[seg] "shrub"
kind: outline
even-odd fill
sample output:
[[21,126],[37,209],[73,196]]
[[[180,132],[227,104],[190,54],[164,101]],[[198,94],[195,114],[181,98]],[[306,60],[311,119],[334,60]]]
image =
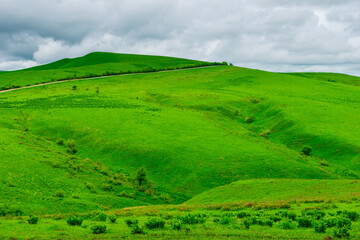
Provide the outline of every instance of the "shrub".
[[107,215],[104,213],[100,213],[96,216],[95,220],[102,221],[104,221],[105,222],[107,218]]
[[182,226],[182,225],[181,221],[180,221],[176,219],[172,220],[171,223],[172,229],[177,230],[181,230]]
[[12,206],[4,205],[0,205],[0,216],[20,216],[24,213],[23,212],[20,208]]
[[352,221],[356,221],[358,220],[360,216],[359,213],[358,213],[354,211],[346,211],[346,209],[343,213],[344,216],[348,218]]
[[138,182],[140,187],[144,182],[148,181],[147,180],[147,173],[144,167],[142,167],[138,169],[136,179]]
[[67,224],[73,226],[81,226],[82,222],[83,222],[83,218],[77,216],[73,216],[67,219]]
[[350,228],[344,227],[342,228],[335,228],[333,231],[333,236],[336,238],[345,238],[350,236],[349,229]]
[[315,222],[314,226],[315,232],[320,233],[325,233],[326,231],[327,226],[325,221],[318,221],[316,222]]
[[73,195],[72,193],[72,198],[76,199],[80,199],[80,195],[78,193],[74,193]]
[[228,217],[222,217],[219,222],[220,224],[225,225],[226,225],[232,222],[232,219]]
[[287,220],[280,223],[280,228],[286,230],[291,230],[296,228],[296,227],[295,223],[289,220]]
[[148,229],[163,228],[165,224],[165,221],[163,219],[159,218],[152,218],[148,219],[145,223],[145,225]]
[[171,198],[171,196],[170,195],[166,193],[167,194],[162,194],[158,197],[165,203],[168,203],[173,201],[175,199]]
[[28,220],[27,220],[29,224],[37,224],[39,219],[37,216],[30,216]]
[[351,226],[351,220],[347,218],[339,217],[336,220],[336,224],[337,228],[350,228]]
[[259,135],[265,138],[268,138],[270,133],[271,133],[271,130],[268,129],[264,131]]
[[196,214],[190,214],[190,213],[188,214],[183,216],[179,216],[178,219],[179,219],[185,224],[195,224],[204,223],[206,220],[206,216],[202,214],[194,215]]
[[95,225],[90,228],[91,229],[93,234],[100,234],[105,233],[107,228],[106,225]]
[[72,88],[72,90],[77,90],[77,86],[75,84]]
[[111,223],[115,223],[117,219],[116,215],[109,215],[109,219]]
[[117,194],[118,197],[129,198],[134,198],[135,197],[134,194],[130,193],[127,193],[124,191],[121,192]]
[[89,182],[87,182],[86,185],[87,188],[91,190],[91,189],[95,189],[95,185],[93,183]]
[[71,149],[75,147],[75,141],[73,140],[68,140],[67,143],[67,147]]
[[310,147],[305,146],[307,147],[303,147],[302,151],[301,149],[301,154],[308,156],[310,156],[312,151],[312,148]]
[[144,230],[140,227],[139,226],[138,224],[134,224],[133,226],[132,224],[131,230],[131,234],[145,234]]
[[297,221],[298,223],[298,227],[309,228],[311,228],[313,224],[311,219],[303,217],[302,218],[298,218]]
[[106,191],[110,191],[114,190],[113,186],[109,184],[105,183],[103,183],[102,186],[102,190]]
[[127,218],[123,221],[126,223],[128,227],[132,227],[134,225],[138,225],[138,220],[134,218]]
[[245,123],[252,123],[254,121],[254,117],[252,116],[247,116],[249,117],[245,117]]
[[63,139],[58,139],[57,142],[57,144],[61,146],[65,144],[64,143]]
[[250,219],[244,219],[243,223],[246,229],[249,229],[251,224],[251,223]]
[[66,194],[65,193],[63,190],[59,190],[55,192],[54,197],[62,198],[65,197]]
[[246,212],[239,212],[237,215],[238,218],[244,218],[249,217],[252,215]]

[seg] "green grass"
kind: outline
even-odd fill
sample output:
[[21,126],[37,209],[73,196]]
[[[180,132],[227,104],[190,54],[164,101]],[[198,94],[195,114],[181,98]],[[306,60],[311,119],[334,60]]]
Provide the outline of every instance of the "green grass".
[[306,73],[289,73],[292,75],[310,78],[324,81],[333,82],[337,82],[350,85],[359,86],[360,86],[360,81],[359,77],[349,75],[345,74],[333,73],[323,73],[310,72]]
[[[71,81],[0,93],[0,190],[3,194],[1,199],[0,206],[6,209],[20,208],[25,215],[83,213],[93,210],[112,210],[126,207],[170,203],[174,204],[187,203],[178,208],[187,208],[190,203],[200,208],[202,204],[218,204],[227,207],[236,202],[263,202],[322,200],[349,201],[358,196],[360,169],[360,130],[358,122],[360,115],[360,89],[356,85],[358,78],[332,74],[281,74],[224,65],[164,72],[156,72]],[[0,86],[22,85],[45,81],[88,74],[98,76],[110,71],[120,70],[139,72],[149,69],[173,69],[194,66],[202,66],[205,62],[152,56],[94,53],[81,58],[67,59],[31,69],[0,73]],[[212,226],[205,236],[201,227],[191,237],[223,237],[230,232],[233,237],[255,238],[259,229],[249,231]],[[135,179],[137,169],[142,166],[146,168],[149,181],[144,187],[139,187]],[[74,140],[78,153],[68,154],[66,147],[57,144],[58,139]],[[58,237],[42,223],[36,233],[45,238]],[[71,237],[88,238],[90,229],[84,229],[84,233],[74,233],[71,228],[63,231]],[[299,234],[308,239],[318,239],[309,232],[296,230],[292,236]],[[309,157],[299,153],[304,146],[310,146],[313,150]],[[271,236],[288,236],[283,230],[269,231]],[[169,236],[183,238],[185,233],[166,232]],[[115,227],[109,238],[122,231],[122,227]],[[12,221],[1,224],[11,230]],[[65,197],[56,197],[58,191],[65,193]],[[57,225],[52,219],[47,227]],[[336,82],[325,80],[329,78],[337,78]],[[152,237],[160,236],[156,233]]]
[[291,202],[296,201],[301,202],[322,201],[320,202],[329,201],[347,201],[358,200],[360,197],[360,181],[356,180],[318,180],[282,179],[257,179],[255,180],[242,180],[234,182],[228,185],[218,187],[204,192],[187,201],[187,204],[223,203],[250,202],[250,201],[265,202],[273,202],[286,201]]

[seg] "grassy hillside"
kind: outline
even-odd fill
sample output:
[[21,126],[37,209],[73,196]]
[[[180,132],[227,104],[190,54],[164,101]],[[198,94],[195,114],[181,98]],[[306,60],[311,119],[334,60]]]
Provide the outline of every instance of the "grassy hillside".
[[212,65],[213,63],[178,58],[127,54],[123,54],[99,52],[95,52],[84,56],[72,59],[63,59],[52,63],[17,71],[5,72],[0,75],[0,88],[5,89],[56,81],[65,79],[82,78],[107,75],[140,72],[147,72],[172,69],[177,69],[200,66]]
[[[228,66],[218,66],[209,68],[113,77],[109,78],[67,82],[4,93],[0,97],[0,126],[4,131],[21,130],[23,134],[46,139],[54,144],[59,139],[74,140],[78,149],[77,157],[100,163],[110,168],[113,172],[124,172],[134,176],[138,167],[145,166],[157,193],[168,192],[175,202],[181,202],[209,189],[243,179],[266,178],[323,179],[359,178],[359,138],[360,132],[358,123],[359,115],[360,89],[354,86],[308,78]],[[311,146],[313,150],[311,157],[302,156],[299,151],[305,146]],[[1,159],[12,159],[6,146],[0,150]],[[13,119],[19,119],[23,115],[28,116],[19,124]],[[119,194],[120,189],[110,190],[112,195]],[[253,122],[245,121],[247,117],[253,118]],[[69,196],[76,190],[69,190]]]
[[324,201],[330,202],[335,201],[335,202],[356,200],[360,199],[360,180],[326,180],[296,179],[257,179],[255,180],[242,180],[234,182],[228,185],[218,187],[204,192],[187,201],[187,204],[223,203],[250,202],[250,201],[263,202],[275,202],[284,201],[291,202],[295,201],[299,202]]
[[337,82],[350,85],[359,86],[360,86],[360,81],[359,77],[349,75],[345,74],[333,73],[323,73],[310,72],[306,73],[291,73],[291,75],[305,77],[319,80],[331,82]]

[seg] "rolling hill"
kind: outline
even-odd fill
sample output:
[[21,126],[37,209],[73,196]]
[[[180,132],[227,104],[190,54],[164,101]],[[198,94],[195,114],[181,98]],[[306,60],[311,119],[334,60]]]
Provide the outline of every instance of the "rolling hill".
[[[0,160],[0,190],[5,193],[1,203],[24,207],[25,213],[83,212],[95,209],[108,209],[170,202],[181,203],[192,198],[191,202],[203,202],[202,192],[221,195],[217,187],[235,182],[232,186],[238,186],[253,179],[308,179],[311,184],[318,179],[327,179],[339,187],[348,179],[358,179],[360,175],[360,130],[359,126],[360,110],[360,89],[356,85],[360,78],[350,76],[345,80],[328,81],[329,76],[307,73],[283,74],[223,65],[210,67],[125,75],[65,82],[0,93]],[[103,53],[92,53],[81,58],[60,60],[46,65],[18,71],[2,73],[0,77],[1,86],[33,84],[53,78],[59,79],[76,76],[98,76],[107,71],[120,71],[125,72],[184,68],[209,65],[209,63],[175,58]],[[139,189],[135,180],[136,172],[139,167],[145,167],[150,182],[146,189]],[[300,153],[304,146],[311,146],[312,156],[305,156]],[[67,141],[73,142],[76,147],[77,153],[69,152],[66,146]],[[281,184],[292,186],[295,180],[289,182],[281,180]],[[339,75],[331,75],[331,79],[344,79]],[[254,180],[254,184],[264,184]],[[60,138],[64,145],[58,143]]]

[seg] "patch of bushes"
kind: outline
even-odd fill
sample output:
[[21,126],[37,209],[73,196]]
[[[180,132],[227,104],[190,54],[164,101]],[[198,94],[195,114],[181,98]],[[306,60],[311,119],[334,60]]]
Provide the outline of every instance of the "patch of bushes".
[[100,213],[93,219],[99,221],[104,221],[105,222],[107,218],[107,215],[104,213]]
[[350,228],[344,227],[340,228],[335,228],[333,231],[333,236],[336,238],[346,238],[350,237],[350,233],[349,232]]
[[118,197],[129,198],[133,199],[135,197],[133,193],[127,193],[124,191],[121,192],[117,194]]
[[180,220],[176,219],[175,219],[173,220],[172,220],[170,224],[172,227],[172,229],[177,230],[181,230],[182,228],[182,222]]
[[254,121],[254,117],[252,116],[247,116],[249,117],[245,117],[245,123],[252,123]]
[[165,224],[165,221],[163,219],[159,218],[152,218],[148,219],[145,223],[145,226],[149,229],[163,228]]
[[116,215],[109,215],[109,219],[111,223],[116,223],[117,218]]
[[300,218],[297,219],[298,225],[298,227],[307,228],[311,228],[313,225],[313,223],[311,219],[304,217]]
[[292,221],[290,220],[286,220],[281,222],[280,223],[279,225],[281,229],[287,230],[291,230],[296,228],[296,224]]
[[183,222],[181,223],[188,224],[200,224],[205,223],[206,219],[207,216],[204,214],[190,214],[189,212],[189,214],[181,216],[180,216],[177,218]]
[[106,225],[95,225],[90,228],[91,229],[93,234],[101,234],[105,233],[107,228]]
[[59,190],[55,192],[54,197],[63,198],[66,196],[65,192],[63,190]]
[[134,218],[127,218],[123,221],[126,223],[128,227],[132,227],[134,225],[138,225],[138,220]]
[[67,219],[67,224],[71,226],[81,226],[82,222],[83,222],[83,218],[77,216],[73,216]]
[[271,132],[271,130],[267,129],[265,130],[262,132],[261,132],[260,136],[265,137],[263,138],[268,138]]
[[39,219],[37,216],[30,216],[28,220],[27,220],[29,224],[37,224]]
[[131,230],[131,234],[145,234],[145,231],[143,230],[144,229],[138,226],[140,225],[136,224],[134,225],[132,225]]
[[303,149],[301,150],[301,154],[305,155],[306,156],[310,156],[312,151],[312,148],[307,146],[303,147]]
[[325,233],[327,228],[326,222],[321,220],[322,221],[318,221],[314,223],[314,228],[315,232],[320,233]]

